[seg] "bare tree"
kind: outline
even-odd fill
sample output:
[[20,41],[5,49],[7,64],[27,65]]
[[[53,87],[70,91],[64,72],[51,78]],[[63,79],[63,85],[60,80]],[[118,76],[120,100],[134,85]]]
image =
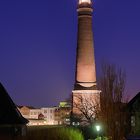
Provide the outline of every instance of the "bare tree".
[[125,84],[125,72],[120,68],[116,68],[116,66],[111,64],[103,64],[102,69],[102,74],[99,84],[100,82],[101,96],[101,119],[104,125],[104,129],[106,130],[106,134],[111,137],[112,140],[120,140],[124,137],[125,133],[126,120],[125,103],[123,103],[124,92]]
[[99,88],[97,88],[101,90],[101,93],[94,94],[76,93],[73,94],[73,109],[74,115],[79,118],[80,121],[90,124],[94,123],[96,121],[101,121],[103,124],[105,134],[111,138],[111,140],[122,140],[125,135],[125,129],[127,126],[127,120],[126,103],[122,102],[124,101],[124,97],[126,97],[124,90],[125,88],[125,78],[126,80],[125,72],[120,68],[119,68],[112,64],[103,64],[102,67],[102,74],[99,83]]
[[99,102],[100,98],[99,93],[95,94],[91,93],[81,93],[83,94],[77,93],[79,94],[73,94],[73,110],[74,114],[78,119],[79,117],[80,122],[83,124],[91,124],[98,118],[100,109],[100,100]]

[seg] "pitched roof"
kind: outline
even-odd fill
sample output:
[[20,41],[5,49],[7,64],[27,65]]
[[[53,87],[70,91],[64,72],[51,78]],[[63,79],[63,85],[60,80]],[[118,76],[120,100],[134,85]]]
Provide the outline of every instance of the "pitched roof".
[[129,105],[133,104],[139,97],[140,99],[140,91],[136,96],[131,99],[128,104]]
[[24,124],[28,123],[28,120],[24,118],[18,110],[15,104],[10,97],[5,89],[1,83],[0,84],[0,124]]
[[35,107],[31,106],[23,106],[17,105],[18,108],[23,109],[21,108],[26,107],[30,109],[37,109]]
[[139,107],[140,103],[140,91],[135,97],[130,100],[127,106],[127,108],[131,111],[135,111],[133,112],[137,111],[140,111]]

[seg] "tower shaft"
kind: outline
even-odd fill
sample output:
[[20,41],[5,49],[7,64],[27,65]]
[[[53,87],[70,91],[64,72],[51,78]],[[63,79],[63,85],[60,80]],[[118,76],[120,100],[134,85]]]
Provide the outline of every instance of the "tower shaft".
[[85,3],[80,3],[78,9],[77,8],[78,16],[78,26],[77,43],[77,48],[76,65],[76,70],[75,89],[76,89],[80,86],[88,88],[96,85],[96,77],[95,66],[94,49],[93,33],[92,26],[92,14],[93,8],[92,10],[91,4]]

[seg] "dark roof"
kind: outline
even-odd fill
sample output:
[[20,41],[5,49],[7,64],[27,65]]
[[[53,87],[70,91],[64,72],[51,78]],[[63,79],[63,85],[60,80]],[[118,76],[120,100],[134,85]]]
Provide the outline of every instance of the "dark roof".
[[140,91],[136,96],[129,101],[128,106],[132,105],[136,100],[140,98]]
[[127,106],[127,109],[132,112],[138,112],[136,111],[140,112],[140,107],[139,109],[140,103],[140,91],[135,97],[130,100]]
[[1,83],[0,84],[0,124],[9,124],[7,125],[14,124],[24,124],[28,123],[28,120],[24,118],[18,110],[15,104],[10,97],[5,89]]
[[37,109],[35,107],[31,106],[25,106],[17,105],[17,107],[21,109],[22,107],[26,107],[30,109]]

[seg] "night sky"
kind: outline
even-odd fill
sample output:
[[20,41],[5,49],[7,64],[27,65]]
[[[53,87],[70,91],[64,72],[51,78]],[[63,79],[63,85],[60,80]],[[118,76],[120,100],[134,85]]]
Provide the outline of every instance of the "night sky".
[[[53,106],[69,97],[73,88],[75,73],[75,60],[77,29],[77,14],[76,10],[77,4],[77,0],[4,0],[0,0],[0,80],[16,104],[21,105],[30,105],[38,107],[43,106]],[[93,23],[95,46],[96,68],[98,78],[100,75],[100,69],[102,61],[108,61],[109,63],[113,63],[119,66],[125,70],[127,79],[126,90],[127,95],[131,97],[135,96],[140,90],[140,0],[94,0],[94,10]]]

